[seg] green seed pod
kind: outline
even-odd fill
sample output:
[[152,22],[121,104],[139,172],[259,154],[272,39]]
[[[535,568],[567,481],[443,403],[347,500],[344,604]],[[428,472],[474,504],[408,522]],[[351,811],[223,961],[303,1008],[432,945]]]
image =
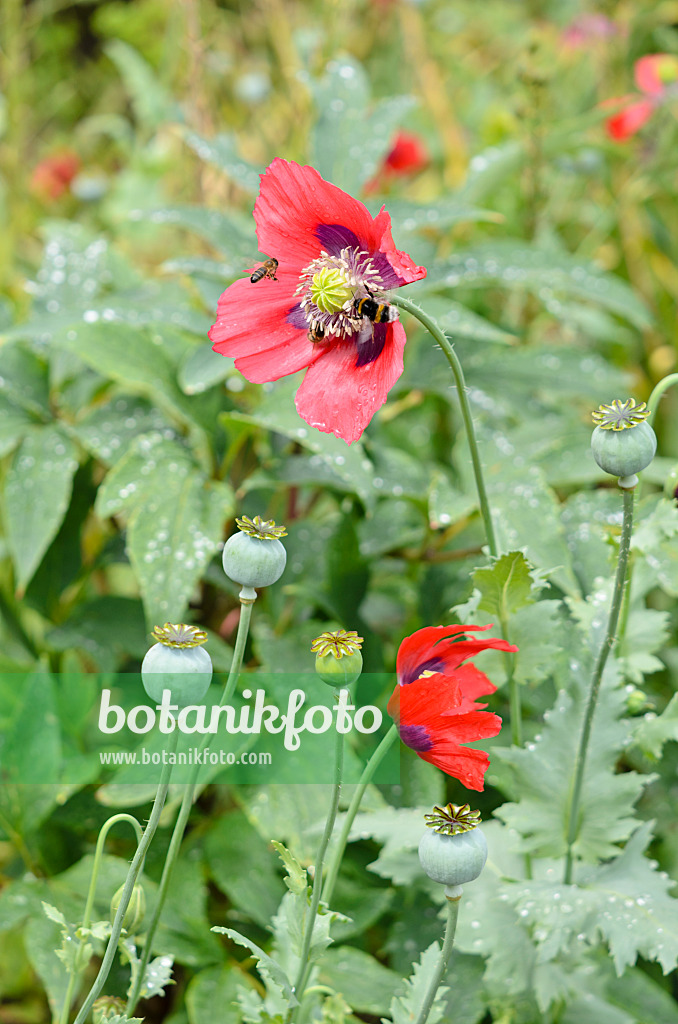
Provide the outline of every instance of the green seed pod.
[[[131,935],[137,934],[144,918],[146,910],[146,898],[142,886],[137,884],[133,888],[131,898],[123,918],[122,927]],[[110,919],[113,924],[121,901],[124,885],[121,885],[112,898],[110,906]]]
[[354,631],[347,631],[342,629],[335,632],[326,632],[314,639],[311,645],[311,651],[316,653],[315,670],[321,680],[336,689],[348,687],[359,678],[362,671],[363,661],[361,651],[362,638]]
[[479,876],[487,860],[487,844],[483,833],[477,826],[480,820],[479,812],[470,810],[469,805],[458,805],[448,804],[445,808],[436,806],[433,813],[426,815],[428,830],[423,835],[419,845],[419,857],[422,868],[429,878],[448,887],[462,885],[473,880]]
[[201,645],[207,641],[207,634],[193,626],[167,623],[162,627],[155,627],[152,634],[158,642],[146,653],[141,666],[142,681],[147,694],[156,703],[161,703],[163,691],[167,689],[171,691],[171,703],[183,707],[199,703],[205,695],[210,685],[213,670],[210,656]]
[[634,399],[629,399],[624,403],[617,399],[608,405],[600,407],[592,416],[597,425],[592,435],[591,446],[595,461],[604,471],[616,477],[625,478],[632,477],[649,465],[655,454],[657,446],[656,435],[646,419],[649,413],[644,404],[636,406]]
[[286,551],[279,538],[287,534],[283,526],[276,527],[274,521],[264,521],[258,515],[252,520],[244,516],[236,521],[240,531],[229,538],[223,549],[222,560],[224,571],[229,578],[245,587],[258,588],[268,586],[277,581],[283,573],[286,563]]

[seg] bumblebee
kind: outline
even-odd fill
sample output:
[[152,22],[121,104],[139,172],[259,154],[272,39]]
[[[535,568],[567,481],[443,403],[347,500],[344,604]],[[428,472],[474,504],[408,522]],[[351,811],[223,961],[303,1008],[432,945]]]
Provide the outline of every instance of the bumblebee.
[[321,343],[326,340],[325,337],[325,333],[323,327],[319,323],[315,323],[310,328],[307,333],[308,340],[315,344]]
[[276,272],[279,264],[277,258],[269,258],[256,270],[252,274],[250,278],[251,283],[255,284],[264,278],[268,278],[277,281]]
[[386,303],[379,303],[370,293],[369,297],[363,297],[355,300],[353,309],[356,317],[366,318],[373,323],[386,323],[394,321],[398,318],[397,310],[392,306]]

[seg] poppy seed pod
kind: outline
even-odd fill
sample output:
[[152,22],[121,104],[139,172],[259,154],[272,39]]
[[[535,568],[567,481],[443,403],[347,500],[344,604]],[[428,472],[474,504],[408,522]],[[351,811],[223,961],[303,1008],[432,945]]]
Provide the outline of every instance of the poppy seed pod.
[[342,629],[335,632],[326,632],[314,639],[311,645],[311,651],[316,653],[315,670],[322,681],[337,689],[348,687],[359,678],[362,671],[363,661],[361,651],[362,638],[354,631],[347,631]]
[[656,435],[646,419],[650,415],[643,402],[639,407],[632,398],[623,403],[618,399],[607,405],[600,406],[591,416],[597,424],[592,436],[591,446],[595,461],[604,471],[620,478],[631,478],[649,465],[655,454],[657,446]]
[[142,682],[149,697],[157,703],[161,703],[163,691],[167,689],[171,691],[171,702],[182,707],[200,702],[209,688],[213,670],[210,656],[201,645],[207,641],[207,634],[193,626],[165,623],[164,627],[155,627],[152,635],[158,642],[145,654],[141,669]]
[[429,878],[448,887],[462,885],[473,880],[479,876],[487,860],[487,844],[483,833],[477,826],[480,820],[479,812],[471,811],[468,804],[460,806],[449,804],[445,807],[435,807],[433,813],[426,815],[428,829],[423,835],[419,845],[419,857],[422,868]]
[[276,526],[274,521],[264,521],[257,515],[253,520],[245,516],[236,520],[239,532],[230,537],[224,546],[222,560],[224,571],[229,578],[244,587],[257,588],[268,586],[277,581],[283,573],[286,563],[286,551],[279,538],[287,535],[284,526]]

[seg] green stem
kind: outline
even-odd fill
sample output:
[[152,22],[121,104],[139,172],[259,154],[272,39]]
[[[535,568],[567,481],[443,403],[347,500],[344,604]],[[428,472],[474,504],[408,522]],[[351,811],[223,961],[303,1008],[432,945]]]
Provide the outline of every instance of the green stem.
[[365,767],[355,791],[344,819],[342,829],[329,866],[323,892],[323,898],[325,903],[330,906],[336,882],[352,825],[357,814],[365,792],[377,768],[398,736],[398,730],[394,723],[375,750]]
[[581,736],[575,762],[575,771],[572,798],[570,805],[567,833],[567,849],[564,879],[564,884],[571,884],[573,869],[573,846],[579,833],[579,807],[584,777],[587,752],[591,734],[593,718],[601,684],[604,668],[608,657],[615,643],[617,628],[624,592],[628,560],[633,524],[634,489],[625,489],[623,493],[623,520],[616,575],[606,634],[599,651],[592,676]]
[[[515,656],[510,652],[505,652],[504,655],[509,693],[512,743],[518,747],[522,747],[523,743],[522,718],[520,688],[515,676]],[[505,613],[500,615],[501,635],[505,641],[509,642],[509,630],[508,617]]]
[[[304,936],[298,973],[293,991],[298,1001],[289,1018],[292,1024],[297,1020],[311,968],[310,954],[316,917],[320,903],[321,893],[323,886],[323,864],[334,826],[338,809],[343,775],[344,741],[343,735],[337,729],[335,747],[334,777],[335,781],[325,826],[315,861],[311,902],[304,930]],[[335,699],[339,699],[340,690],[335,690]]]
[[86,929],[90,926],[97,881],[99,871],[105,843],[110,830],[117,822],[124,821],[130,823],[135,832],[138,847],[142,839],[142,828],[137,819],[130,814],[120,813],[108,818],[100,830],[96,845],[88,894],[83,917],[82,927]]
[[[75,1020],[75,1024],[84,1024],[96,999],[100,993],[111,969],[122,931],[122,923],[130,901],[136,881],[146,854],[156,830],[167,795],[172,769],[169,757],[163,767],[150,817],[128,871],[117,912],[114,919],[111,933],[99,972]],[[175,753],[180,732],[175,728],[167,747],[168,753]]]
[[[142,838],[142,829],[136,818],[126,813],[121,813],[108,818],[100,830],[96,845],[87,899],[83,916],[82,929],[88,929],[91,923],[92,912],[98,876],[105,843],[108,833],[113,825],[121,821],[129,822],[134,829],[138,845]],[[85,940],[80,939],[76,954],[73,968],[70,972],[68,985],[60,1016],[60,1024],[67,1024],[76,983],[81,970],[80,957]]]
[[[193,764],[190,780],[186,786],[166,857],[159,886],[155,907],[145,936],[143,954],[136,973],[134,985],[127,1002],[126,1016],[131,1017],[139,1000],[147,966],[151,956],[155,934],[163,909],[172,875],[178,856],[193,802],[200,764]],[[240,675],[249,629],[254,599],[244,600],[241,596],[241,611],[233,656],[229,673],[219,705],[224,706],[232,697]],[[198,747],[199,753],[210,739],[206,733]]]
[[678,373],[673,373],[668,375],[659,381],[653,390],[648,400],[647,405],[650,411],[650,414],[646,421],[652,426],[658,407],[659,400],[665,391],[672,386],[678,383]]
[[411,314],[422,323],[440,346],[445,354],[454,376],[462,415],[466,430],[482,518],[484,522],[487,542],[491,555],[497,557],[498,551],[492,518],[486,491],[481,461],[462,367],[454,348],[444,333],[432,318],[404,296],[396,295],[390,300],[393,304]]
[[453,947],[461,895],[461,887],[455,887],[459,893],[456,897],[447,896],[448,910],[443,947],[433,976],[415,1024],[424,1024],[427,1020],[437,992],[447,968]]
[[[670,387],[678,383],[678,372],[668,375],[659,381],[653,390],[647,403],[650,413],[646,421],[652,427],[658,408],[660,398]],[[622,644],[625,637],[629,617],[632,592],[632,583],[635,563],[632,556],[628,570],[628,578],[622,610],[619,631],[619,639]],[[642,477],[638,489],[638,502],[645,496],[646,486],[645,481]]]

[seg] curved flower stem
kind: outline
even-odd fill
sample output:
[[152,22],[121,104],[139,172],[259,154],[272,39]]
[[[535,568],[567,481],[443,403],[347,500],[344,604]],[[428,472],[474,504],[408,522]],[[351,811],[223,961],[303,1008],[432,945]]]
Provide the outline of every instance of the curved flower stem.
[[441,953],[419,1014],[416,1020],[416,1024],[424,1024],[427,1020],[437,992],[447,967],[452,952],[462,890],[460,886],[446,888],[446,896],[448,903],[448,910],[443,947]]
[[615,643],[618,621],[624,593],[626,575],[633,523],[634,489],[625,489],[623,493],[623,520],[616,575],[606,634],[599,651],[592,676],[581,736],[575,762],[575,773],[567,826],[567,850],[564,877],[564,884],[571,884],[573,868],[573,846],[579,832],[579,806],[584,777],[586,759],[594,714],[606,661]]
[[[133,988],[129,996],[125,1012],[127,1017],[131,1017],[139,1000],[147,966],[152,954],[153,941],[165,902],[174,867],[178,856],[193,802],[200,765],[196,763],[192,768],[190,779],[184,790],[182,801],[170,842],[159,885],[155,907],[146,933],[143,952],[136,974]],[[223,706],[232,698],[240,673],[250,624],[254,598],[241,599],[241,610],[232,662],[219,706]],[[209,740],[209,734],[205,734],[197,749],[200,753]]]
[[365,792],[377,768],[398,736],[398,730],[394,723],[379,744],[366,765],[364,769],[347,811],[339,838],[331,859],[322,895],[325,903],[330,905],[341,864],[352,825],[357,814]]
[[[332,833],[338,809],[343,775],[344,737],[337,728],[335,747],[334,776],[335,780],[327,818],[315,862],[311,902],[304,930],[304,936],[297,978],[293,990],[298,1001],[288,1018],[292,1024],[296,1021],[301,1005],[312,964],[309,958],[312,942],[315,922],[319,906],[323,884],[323,862]],[[334,691],[335,699],[339,699],[339,689]]]
[[[100,993],[111,969],[122,930],[122,923],[130,901],[134,887],[148,848],[155,833],[166,798],[173,766],[169,762],[164,764],[150,817],[128,871],[104,956],[99,972],[75,1020],[75,1024],[84,1024],[96,999]],[[179,732],[176,728],[171,735],[167,749],[168,753],[174,753],[178,742]]]
[[497,557],[498,551],[490,508],[487,496],[475,431],[467,394],[465,380],[462,367],[454,348],[434,320],[416,305],[403,296],[396,295],[391,298],[391,303],[408,312],[421,322],[441,347],[451,367],[455,380],[462,415],[466,430],[482,518],[484,522],[487,542],[491,555]]
[[[136,818],[126,813],[120,813],[108,818],[100,830],[96,845],[87,899],[82,924],[82,929],[88,929],[91,923],[92,912],[98,876],[105,842],[110,828],[115,824],[121,821],[125,821],[131,824],[134,829],[138,846],[142,838],[142,828]],[[81,969],[80,958],[84,940],[80,939],[75,958],[74,967],[70,973],[68,985],[62,1006],[60,1017],[60,1024],[67,1024],[76,983]]]
[[654,388],[648,400],[647,405],[650,411],[650,414],[646,421],[652,426],[658,407],[659,400],[665,391],[674,385],[678,384],[678,373],[672,373],[661,379]]

